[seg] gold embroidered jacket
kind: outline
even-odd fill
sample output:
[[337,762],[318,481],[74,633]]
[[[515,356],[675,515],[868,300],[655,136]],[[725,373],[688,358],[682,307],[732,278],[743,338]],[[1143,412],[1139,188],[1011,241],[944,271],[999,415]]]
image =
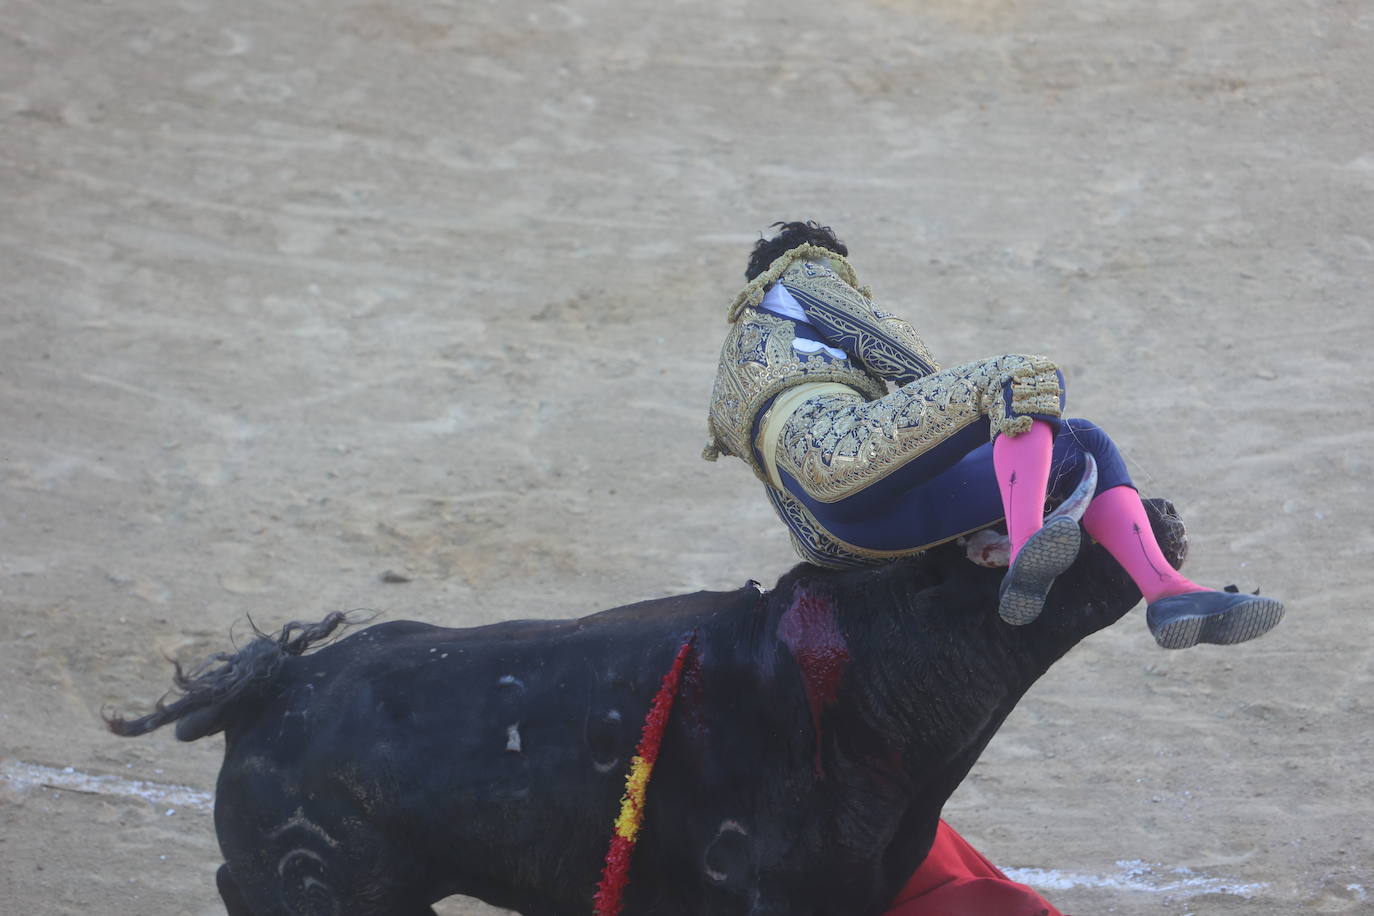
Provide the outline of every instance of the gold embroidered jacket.
[[[709,414],[709,443],[702,456],[713,461],[721,453],[742,458],[761,479],[768,483],[767,471],[761,467],[751,443],[755,419],[765,404],[784,390],[805,382],[838,382],[849,386],[871,401],[887,393],[886,381],[904,384],[940,369],[921,340],[908,323],[875,307],[866,288],[859,287],[852,267],[844,257],[817,246],[803,245],[784,253],[737,296],[728,313],[732,326],[723,346]],[[794,347],[796,323],[757,308],[768,286],[781,281],[825,338],[848,353],[848,359],[835,359],[825,351],[806,353]]]

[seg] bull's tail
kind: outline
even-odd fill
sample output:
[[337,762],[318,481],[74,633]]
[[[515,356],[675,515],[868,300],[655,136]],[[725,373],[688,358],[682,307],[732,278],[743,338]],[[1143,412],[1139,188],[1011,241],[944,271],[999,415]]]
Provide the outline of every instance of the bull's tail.
[[154,713],[129,720],[116,713],[104,715],[107,727],[118,736],[135,736],[147,733],[173,721],[177,722],[176,735],[179,740],[190,741],[222,731],[243,702],[260,697],[269,688],[284,662],[329,639],[338,629],[357,622],[354,616],[344,612],[333,612],[317,623],[290,622],[273,636],[255,629],[256,637],[237,652],[214,654],[188,673],[175,661],[174,690],[158,701]]

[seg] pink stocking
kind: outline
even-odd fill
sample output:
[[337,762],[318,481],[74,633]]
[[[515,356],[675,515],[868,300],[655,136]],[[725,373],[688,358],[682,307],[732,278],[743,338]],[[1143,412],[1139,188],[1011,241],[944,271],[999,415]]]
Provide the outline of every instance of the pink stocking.
[[1188,592],[1207,590],[1192,582],[1172,568],[1161,552],[1138,494],[1132,487],[1123,485],[1112,488],[1098,495],[1087,508],[1082,521],[1085,529],[1123,567],[1150,604],[1160,598]]
[[998,435],[993,444],[993,459],[1008,528],[1011,558],[1014,559],[1029,538],[1042,527],[1053,448],[1054,435],[1052,427],[1047,422],[1035,420],[1028,431],[1017,435]]

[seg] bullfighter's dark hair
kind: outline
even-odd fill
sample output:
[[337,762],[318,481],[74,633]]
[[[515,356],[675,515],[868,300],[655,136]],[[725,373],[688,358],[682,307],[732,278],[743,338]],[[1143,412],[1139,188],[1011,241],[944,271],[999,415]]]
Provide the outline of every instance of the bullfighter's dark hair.
[[177,738],[187,742],[223,729],[223,711],[233,707],[238,700],[245,699],[266,688],[287,658],[300,655],[330,640],[335,631],[366,620],[367,612],[345,612],[335,611],[316,623],[290,622],[274,635],[266,634],[253,625],[255,639],[235,653],[217,653],[186,673],[178,662],[173,661],[175,691],[181,695],[169,703],[167,695],[158,700],[154,713],[130,720],[116,713],[102,714],[110,731],[121,736],[141,735],[178,719]]
[[776,222],[768,228],[780,230],[774,237],[761,239],[754,245],[745,275],[750,282],[769,267],[773,261],[786,252],[803,244],[812,244],[844,256],[848,256],[848,247],[834,235],[832,228],[810,221]]

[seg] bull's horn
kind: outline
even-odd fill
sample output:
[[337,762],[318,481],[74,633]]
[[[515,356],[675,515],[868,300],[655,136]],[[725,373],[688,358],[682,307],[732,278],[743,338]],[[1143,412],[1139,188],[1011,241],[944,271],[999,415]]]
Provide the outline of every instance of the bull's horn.
[[[978,565],[991,568],[1004,568],[1009,565],[1010,543],[1007,535],[990,529],[983,529],[970,535],[963,541],[968,559]],[[1089,504],[1094,497],[1098,479],[1096,462],[1091,454],[1084,452],[1085,463],[1083,476],[1074,491],[1043,521],[1047,524],[1055,518],[1063,516],[1080,522]]]
[[1084,452],[1084,471],[1080,482],[1072,493],[1045,519],[1046,523],[1057,517],[1068,517],[1079,523],[1096,492],[1098,478],[1096,462],[1090,453]]

